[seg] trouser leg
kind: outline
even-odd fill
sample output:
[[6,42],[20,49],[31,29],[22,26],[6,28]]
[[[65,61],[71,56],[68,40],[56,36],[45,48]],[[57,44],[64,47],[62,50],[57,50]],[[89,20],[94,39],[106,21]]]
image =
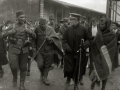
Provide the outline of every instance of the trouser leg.
[[25,86],[24,86],[26,75],[27,67],[28,57],[28,53],[23,54],[22,52],[20,55],[19,66],[20,64],[20,86],[19,90],[25,90]]
[[49,70],[50,72],[50,67],[45,67],[44,70],[43,76],[44,74],[44,80],[43,80],[46,85],[49,85],[50,84],[47,78],[48,76]]
[[2,66],[0,64],[0,72],[2,70]]
[[11,53],[9,52],[8,54],[9,62],[11,70],[13,77],[13,86],[16,87],[17,85],[17,72],[18,66],[19,68],[18,61],[19,55],[17,54]]
[[17,69],[12,69],[11,67],[11,71],[13,76],[13,87],[16,87],[17,85]]
[[43,75],[44,71],[44,68],[42,68],[38,67],[39,70],[41,74],[40,79],[41,80],[43,81],[43,79],[44,73]]
[[37,61],[38,68],[41,74],[40,78],[43,82],[43,78],[44,68],[44,63],[42,54],[39,52],[36,58],[36,63]]
[[31,63],[31,59],[29,58],[27,66],[27,76],[30,76],[30,71]]
[[107,79],[106,79],[102,81],[102,90],[106,90],[105,89],[107,83]]
[[4,74],[4,69],[3,71],[2,66],[0,66],[0,78],[2,78]]
[[20,89],[18,90],[25,90],[24,84],[26,76],[26,71],[20,71]]
[[63,62],[63,58],[62,56],[61,65],[60,67],[63,68],[64,60]]

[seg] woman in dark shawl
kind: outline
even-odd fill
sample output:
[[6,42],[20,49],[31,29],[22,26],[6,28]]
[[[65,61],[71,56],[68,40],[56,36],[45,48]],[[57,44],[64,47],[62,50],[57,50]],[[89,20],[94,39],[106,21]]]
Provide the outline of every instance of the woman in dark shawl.
[[115,69],[118,65],[117,66],[118,62],[118,59],[116,58],[118,58],[116,54],[118,54],[117,51],[117,41],[116,34],[110,31],[110,27],[111,21],[104,17],[102,17],[99,22],[98,27],[98,32],[92,43],[91,47],[89,48],[91,49],[90,54],[90,79],[92,80],[91,89],[92,90],[93,90],[96,83],[99,84],[100,84],[101,81],[102,83],[102,85],[101,90],[105,90],[106,85],[107,81],[108,78],[111,73],[111,71]]
[[4,42],[1,36],[2,26],[0,26],[0,77],[3,77],[4,72],[2,68],[2,66],[7,64],[8,62],[6,55],[6,49],[4,43]]

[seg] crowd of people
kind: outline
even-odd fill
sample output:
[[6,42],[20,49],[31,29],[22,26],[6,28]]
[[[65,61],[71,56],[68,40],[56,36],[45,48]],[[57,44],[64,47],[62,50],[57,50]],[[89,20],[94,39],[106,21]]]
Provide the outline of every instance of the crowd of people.
[[102,86],[100,90],[107,90],[105,89],[109,75],[119,66],[119,62],[118,55],[119,51],[120,35],[120,26],[117,22],[112,22],[111,20],[104,16],[100,18],[100,20],[95,19],[97,18],[91,18],[91,20],[90,24],[86,22],[85,17],[75,13],[70,13],[70,16],[61,20],[60,20],[58,24],[55,23],[55,19],[53,14],[49,16],[49,21],[46,20],[46,18],[41,18],[37,21],[34,23],[27,21],[24,11],[21,10],[16,12],[16,21],[14,22],[10,20],[8,20],[5,24],[1,24],[0,29],[0,78],[2,78],[4,74],[4,70],[1,66],[8,64],[9,61],[10,68],[13,76],[13,87],[17,87],[17,76],[19,70],[20,72],[20,85],[19,90],[25,90],[25,86],[24,86],[26,75],[30,77],[30,69],[32,61],[35,60],[37,64],[38,68],[40,72],[40,76],[41,82],[42,80],[45,85],[49,85],[50,83],[48,79],[49,71],[53,69],[56,64],[57,66],[61,64],[60,68],[64,68],[64,77],[67,78],[66,81],[66,85],[65,89],[67,90],[72,80],[74,83],[74,90],[78,90],[78,85],[84,85],[83,81],[84,81],[83,75],[84,76],[86,72],[86,67],[89,66],[89,75],[91,82],[92,80],[91,86],[91,90],[94,90],[94,88],[96,84],[100,86]]

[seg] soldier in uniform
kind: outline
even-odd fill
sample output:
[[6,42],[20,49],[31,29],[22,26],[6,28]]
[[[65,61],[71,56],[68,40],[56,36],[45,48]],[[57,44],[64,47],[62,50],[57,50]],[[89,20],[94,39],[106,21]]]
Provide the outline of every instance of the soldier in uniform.
[[[63,20],[63,24],[60,28],[59,32],[58,33],[59,38],[62,40],[63,36],[69,25],[68,26],[69,19],[68,18],[64,18]],[[61,61],[61,66],[59,67],[63,68],[63,57]]]
[[80,21],[81,25],[82,25],[88,28],[89,26],[89,25],[86,21],[86,17],[84,16],[81,17],[81,23]]
[[[37,56],[36,57],[36,61],[38,65],[38,67],[41,73],[41,79],[45,85],[49,85],[50,84],[47,78],[48,76],[49,71],[51,70],[51,65],[52,67],[53,62],[57,62],[55,63],[59,62],[57,61],[58,59],[54,59],[54,56],[55,52],[56,52],[56,56],[57,54],[58,56],[59,52],[58,53],[55,51],[54,50],[60,51],[61,53],[62,49],[62,46],[60,42],[59,38],[53,29],[53,28],[47,25],[46,24],[46,19],[42,18],[40,18],[39,26],[35,29],[36,37],[36,47],[38,51],[39,47],[41,47],[41,48],[38,52]],[[59,60],[63,57],[61,55],[60,54]]]
[[[85,50],[89,47],[91,42],[91,38],[86,27],[85,27],[79,23],[80,17],[80,15],[79,14],[71,13],[70,16],[71,14],[70,20],[71,26],[69,27],[68,28],[65,32],[63,36],[62,42],[63,48],[65,52],[64,59],[64,77],[68,77],[67,78],[66,84],[68,85],[70,81],[70,79],[73,79],[75,83],[74,86],[74,90],[78,90],[78,84],[80,80],[81,80],[83,75],[85,74],[85,70],[86,66],[85,67],[86,61],[84,60],[86,57],[86,52]],[[81,54],[80,56],[80,52],[76,52],[79,50],[81,43],[82,45],[81,40],[84,40],[84,44],[80,47],[82,48]],[[80,69],[80,72],[78,73],[79,70],[77,69]]]
[[20,71],[20,85],[19,90],[25,90],[24,84],[25,80],[27,67],[28,57],[29,51],[28,47],[30,42],[29,41],[29,37],[31,37],[35,38],[35,34],[36,33],[32,32],[33,31],[29,29],[29,25],[27,24],[25,19],[25,15],[24,11],[20,10],[21,11],[16,12],[16,19],[17,19],[15,23],[13,24],[12,25],[12,29],[11,27],[9,31],[6,31],[8,30],[2,32],[3,39],[4,38],[8,36],[9,36],[9,48],[8,52],[9,52],[8,54],[10,67],[12,72],[13,78],[13,86],[16,87],[17,85],[17,70],[19,67]]

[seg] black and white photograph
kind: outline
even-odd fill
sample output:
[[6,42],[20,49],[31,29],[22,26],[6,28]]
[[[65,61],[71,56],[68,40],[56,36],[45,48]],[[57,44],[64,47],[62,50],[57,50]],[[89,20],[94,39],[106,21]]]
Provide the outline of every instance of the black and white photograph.
[[0,0],[0,90],[120,90],[120,0]]

